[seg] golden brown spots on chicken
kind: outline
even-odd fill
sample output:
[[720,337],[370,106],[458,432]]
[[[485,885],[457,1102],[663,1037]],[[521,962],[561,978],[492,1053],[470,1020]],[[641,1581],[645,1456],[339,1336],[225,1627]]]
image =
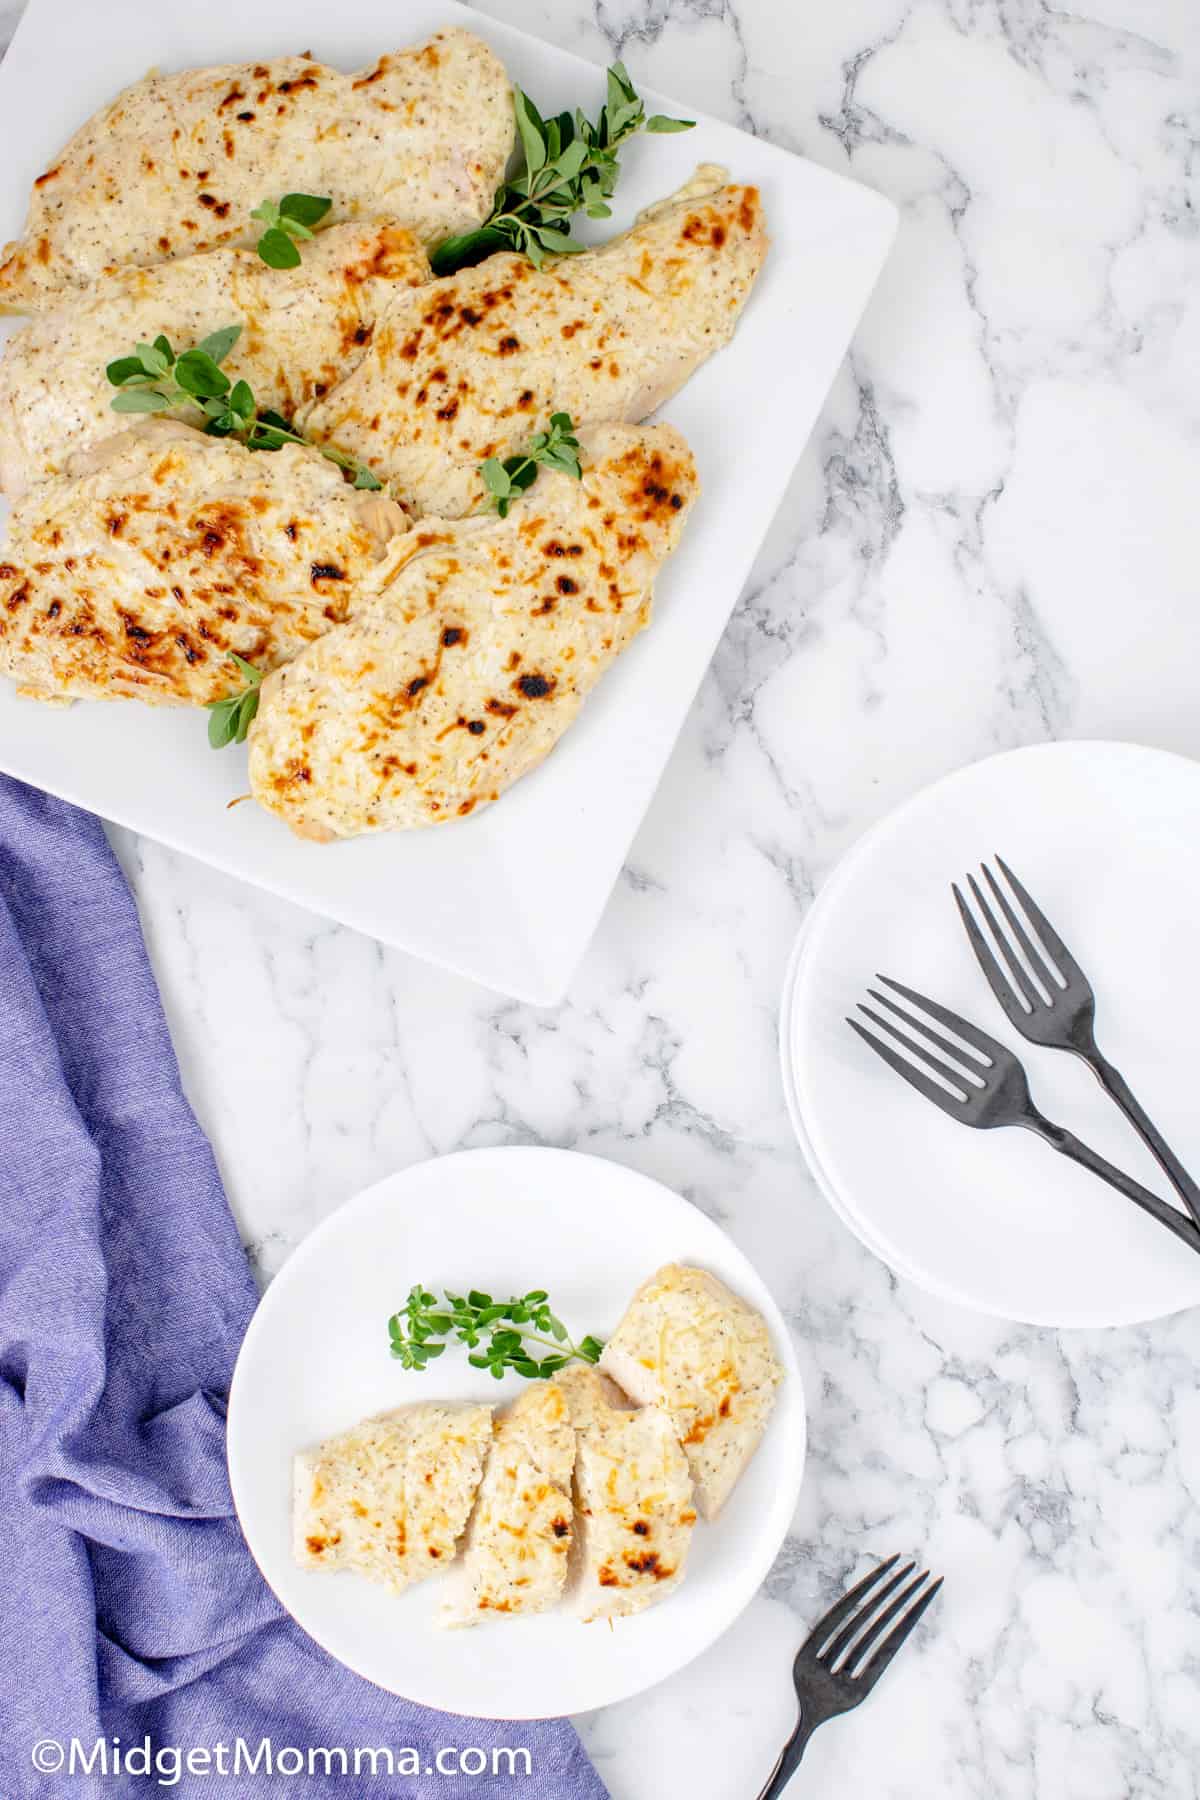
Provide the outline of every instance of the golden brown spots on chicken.
[[579,592],[578,584],[571,578],[565,575],[558,576],[555,584],[559,593],[563,595],[573,595]]
[[556,685],[555,679],[538,673],[521,675],[514,686],[526,699],[538,699],[547,697],[552,694]]
[[648,1536],[651,1528],[649,1524],[646,1520],[639,1519],[633,1523],[630,1529],[636,1534],[642,1536]]
[[449,626],[444,629],[441,635],[441,642],[443,647],[448,648],[453,647],[465,642],[467,638],[467,634],[464,628],[456,626]]
[[327,1548],[336,1546],[341,1540],[341,1532],[335,1532],[327,1538],[319,1535],[311,1535],[306,1538],[306,1546],[310,1554],[318,1556],[324,1553]]
[[37,177],[34,183],[35,188],[39,188],[55,180],[61,174],[61,166],[57,165],[43,173]]
[[485,702],[484,710],[494,716],[508,719],[514,716],[517,710],[516,706],[493,697]]
[[332,581],[341,582],[347,579],[346,571],[332,563],[315,563],[311,564],[310,573],[311,584],[317,588],[322,581]]
[[623,1559],[627,1567],[636,1575],[651,1574],[656,1582],[668,1579],[675,1573],[674,1568],[663,1563],[657,1552],[648,1551],[640,1553],[626,1553]]

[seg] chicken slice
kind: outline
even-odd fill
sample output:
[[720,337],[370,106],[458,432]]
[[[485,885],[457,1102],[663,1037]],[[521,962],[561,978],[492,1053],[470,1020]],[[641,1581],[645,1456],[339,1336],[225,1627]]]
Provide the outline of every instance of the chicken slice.
[[78,457],[70,473],[41,482],[14,509],[0,559],[0,672],[16,680],[22,693],[36,699],[137,698],[153,703],[207,704],[245,685],[227,653],[233,650],[260,669],[271,669],[346,617],[351,596],[405,520],[393,502],[355,492],[321,453],[298,445],[260,454],[177,423],[154,420],[118,434]]
[[[71,290],[12,337],[0,363],[0,488],[15,498],[45,475],[63,472],[71,455],[120,429],[105,368],[113,358],[163,333],[180,353],[221,327],[240,323],[244,329],[222,365],[232,381],[248,380],[260,408],[290,416],[344,375],[362,355],[385,304],[398,287],[428,282],[430,269],[423,248],[411,234],[388,223],[364,222],[331,227],[306,246],[300,269],[272,270],[250,249],[222,248],[147,269],[128,268],[102,275],[84,290]],[[190,423],[203,421],[198,407],[178,414]]]
[[296,1562],[309,1569],[349,1569],[398,1591],[443,1569],[453,1560],[480,1482],[491,1431],[491,1406],[470,1404],[418,1404],[377,1415],[295,1457],[293,1473],[293,1551]]
[[616,1386],[595,1368],[575,1365],[555,1378],[569,1408],[577,1436],[575,1478],[577,1546],[572,1568],[572,1596],[584,1621],[634,1614],[662,1600],[682,1582],[696,1516],[688,1464],[666,1413],[654,1407],[629,1409]]
[[111,266],[146,266],[223,244],[253,244],[263,228],[249,216],[260,203],[295,191],[333,199],[330,223],[355,216],[394,219],[427,243],[473,227],[486,216],[515,139],[510,87],[502,64],[481,40],[460,28],[438,32],[421,47],[384,55],[371,67],[349,76],[304,56],[146,76],[87,121],[35,184],[24,238],[9,246],[0,271],[0,310],[40,310],[67,289],[83,287]]
[[550,261],[539,270],[517,254],[499,254],[415,293],[397,293],[357,369],[302,417],[306,434],[338,445],[391,480],[395,496],[416,512],[461,518],[482,496],[478,467],[488,456],[511,454],[556,411],[566,411],[578,425],[640,421],[667,400],[708,356],[729,341],[768,246],[757,189],[725,184],[725,170],[705,165],[681,192],[644,213],[631,231],[594,251]]
[[427,519],[392,549],[355,596],[352,619],[265,682],[250,740],[250,780],[254,796],[301,835],[321,840],[424,825],[463,816],[491,801],[544,757],[573,720],[590,688],[648,620],[652,581],[678,540],[698,483],[690,451],[673,428],[607,426],[585,438],[583,480],[544,470],[503,521],[494,515],[451,523]]
[[571,1480],[575,1456],[575,1436],[562,1390],[549,1382],[531,1385],[497,1423],[469,1530],[460,1592],[447,1608],[444,1622],[451,1625],[476,1625],[491,1615],[513,1616],[543,1612],[557,1603],[566,1581],[572,1536]]
[[661,1269],[638,1290],[601,1356],[601,1366],[635,1402],[663,1407],[672,1421],[690,1465],[700,1509],[706,1519],[715,1518],[756,1449],[784,1374],[762,1316],[705,1270],[671,1264]]

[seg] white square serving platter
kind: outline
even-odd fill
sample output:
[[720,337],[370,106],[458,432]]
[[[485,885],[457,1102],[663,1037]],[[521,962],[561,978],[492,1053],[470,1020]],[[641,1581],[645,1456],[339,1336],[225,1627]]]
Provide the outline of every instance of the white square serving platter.
[[[550,1005],[562,997],[592,933],[699,684],[888,252],[896,224],[895,208],[884,197],[655,93],[646,92],[647,109],[698,118],[693,132],[634,139],[625,152],[610,232],[626,228],[639,208],[679,187],[700,161],[717,162],[761,189],[773,246],[732,345],[705,366],[665,411],[694,449],[704,488],[680,548],[658,585],[654,622],[598,687],[580,718],[545,764],[479,817],[428,830],[324,846],[303,843],[252,804],[226,809],[246,789],[245,750],[209,751],[202,713],[98,702],[57,710],[18,700],[7,682],[0,686],[0,768],[313,910],[526,1001]],[[32,181],[88,114],[153,66],[174,69],[309,50],[322,61],[350,70],[447,24],[461,24],[486,39],[546,113],[580,104],[592,114],[604,97],[603,70],[448,0],[338,0],[156,0],[32,0],[0,72],[5,155],[0,175],[0,242],[20,234]]]

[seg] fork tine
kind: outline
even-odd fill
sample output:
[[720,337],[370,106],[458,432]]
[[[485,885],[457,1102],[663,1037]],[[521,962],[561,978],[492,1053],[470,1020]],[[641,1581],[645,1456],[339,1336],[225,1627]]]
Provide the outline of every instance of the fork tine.
[[952,884],[952,890],[960,916],[977,961],[996,999],[1004,1011],[1011,1017],[1014,1010],[1025,1016],[1018,997],[1013,991],[992,950],[957,884]]
[[922,1020],[899,1006],[885,995],[874,989],[868,989],[869,997],[886,1007],[906,1024],[919,1032],[931,1042],[945,1051],[961,1065],[964,1073],[981,1086],[983,1078],[983,1067],[973,1068],[971,1053],[938,1032]]
[[956,1086],[966,1100],[975,1084],[968,1082],[966,1075],[957,1064],[949,1062],[928,1049],[915,1038],[908,1035],[889,1019],[878,1013],[863,1003],[859,1003],[858,1010],[880,1029],[888,1033],[928,1067]]
[[870,1621],[870,1628],[847,1654],[841,1672],[848,1675],[868,1660],[871,1650],[888,1632],[894,1620],[903,1612],[929,1579],[929,1571],[919,1568],[914,1560],[904,1572],[906,1578],[916,1570],[916,1575],[890,1605]]
[[882,974],[877,974],[876,978],[972,1046],[990,1062],[995,1062],[1002,1047],[985,1033],[944,1006]]
[[[899,1560],[898,1555],[893,1555],[880,1564],[851,1588],[836,1602],[831,1606],[814,1627],[802,1647],[818,1649],[855,1608],[857,1601],[892,1569]],[[855,1021],[847,1020],[853,1027]]]
[[922,1095],[943,1110],[959,1117],[959,1108],[966,1103],[937,1084],[853,1019],[848,1017],[845,1022],[899,1075]]
[[819,1660],[832,1668],[866,1623],[870,1621],[875,1613],[912,1574],[917,1565],[912,1561],[897,1571],[883,1587],[871,1595],[869,1602],[852,1614],[837,1635],[821,1651]]
[[1012,948],[1006,935],[1001,929],[981,888],[973,875],[968,875],[968,883],[977,906],[986,920],[1010,973],[1010,986],[1024,998],[1031,1011],[1044,1004],[1033,984]]
[[1083,979],[1077,964],[1064,943],[1003,858],[996,854],[995,860],[1044,946],[1065,980]]
[[943,1586],[944,1578],[939,1577],[871,1655],[854,1679],[861,1684],[867,1693],[871,1690],[916,1626]]
[[1042,983],[1051,1002],[1056,992],[1061,992],[1061,986],[1056,976],[1049,968],[1026,930],[1022,921],[987,864],[983,864],[982,869],[987,881],[1035,975]]

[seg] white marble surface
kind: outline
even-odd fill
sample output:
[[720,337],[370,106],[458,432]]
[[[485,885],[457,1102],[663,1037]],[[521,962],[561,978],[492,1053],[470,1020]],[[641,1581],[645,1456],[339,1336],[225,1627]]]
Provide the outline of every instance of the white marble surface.
[[1199,14],[1193,0],[1078,0],[1068,13],[1030,0],[594,0],[487,0],[495,13],[598,60],[619,50],[639,77],[888,192],[904,210],[899,245],[695,708],[590,955],[562,1009],[540,1012],[505,1001],[272,901],[156,846],[121,837],[192,1098],[215,1144],[244,1233],[265,1277],[324,1213],[387,1169],[470,1144],[539,1140],[612,1156],[663,1178],[721,1220],[767,1276],[794,1329],[810,1390],[812,1463],[793,1533],[762,1595],[719,1647],[658,1691],[581,1723],[588,1745],[617,1800],[745,1800],[757,1791],[790,1720],[789,1657],[804,1628],[867,1552],[918,1551],[949,1578],[934,1630],[897,1664],[867,1710],[819,1734],[793,1791],[834,1800],[1180,1800],[1199,1791],[1200,1316],[1129,1332],[1062,1336],[975,1319],[898,1282],[835,1221],[816,1194],[789,1133],[775,1061],[775,1006],[790,941],[829,866],[873,819],[929,779],[994,749],[1057,735],[1129,737],[1200,754],[1200,593],[1192,527],[1200,484]]

